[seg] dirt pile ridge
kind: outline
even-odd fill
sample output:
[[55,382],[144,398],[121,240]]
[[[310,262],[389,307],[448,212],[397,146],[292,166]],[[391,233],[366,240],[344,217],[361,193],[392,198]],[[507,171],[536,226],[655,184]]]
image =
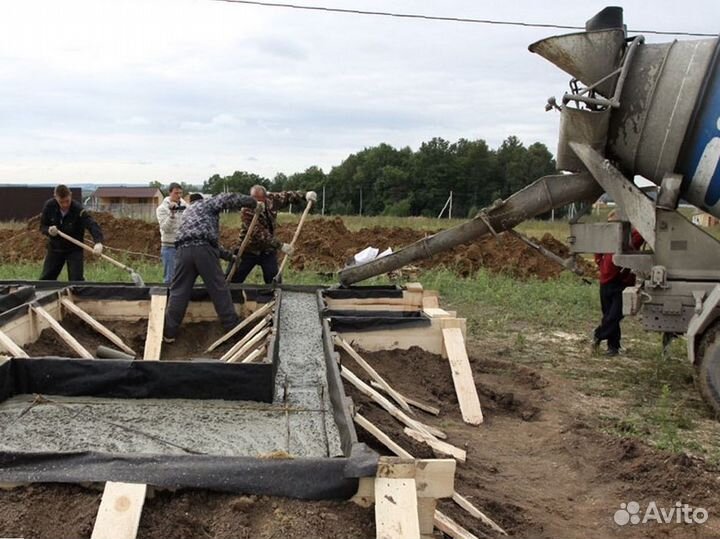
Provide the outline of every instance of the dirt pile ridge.
[[[372,227],[350,232],[340,217],[307,220],[300,237],[292,261],[293,268],[323,271],[335,271],[345,266],[356,253],[369,246],[384,250],[389,247],[395,251],[430,234],[417,229],[396,227],[392,228]],[[444,266],[458,272],[461,276],[468,276],[483,268],[498,273],[505,273],[521,279],[536,278],[545,280],[555,278],[563,271],[562,267],[548,259],[513,235],[501,234],[497,237],[487,237],[437,255],[431,259],[418,261],[417,265],[421,268]],[[106,247],[158,256],[160,248],[160,235],[156,223],[127,218],[118,218],[106,213],[93,213],[103,230]],[[39,262],[44,258],[46,239],[39,231],[39,215],[30,220],[23,231],[0,231],[0,239],[5,247],[0,253],[0,263]],[[568,247],[549,234],[545,234],[537,243],[564,258],[570,257]],[[240,229],[223,226],[221,233],[221,243],[228,248],[237,247]],[[280,224],[277,236],[283,241],[290,242],[297,224]],[[581,268],[587,276],[595,277],[595,268],[589,263],[580,259]]]

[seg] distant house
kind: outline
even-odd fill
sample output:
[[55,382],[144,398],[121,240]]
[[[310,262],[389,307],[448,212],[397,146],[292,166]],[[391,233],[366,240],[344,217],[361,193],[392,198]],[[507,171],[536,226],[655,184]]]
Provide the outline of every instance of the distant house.
[[698,212],[692,215],[692,223],[698,226],[708,228],[716,225],[720,223],[719,219],[707,213],[703,212]]
[[[44,204],[47,200],[53,197],[54,187],[35,187],[19,185],[0,186],[0,199],[7,203],[0,205],[0,221],[27,220],[41,212]],[[80,203],[81,200],[81,188],[71,188],[72,198]]]
[[113,215],[140,218],[153,218],[156,208],[165,197],[159,189],[150,187],[98,187],[90,198],[89,205],[93,210],[113,213]]

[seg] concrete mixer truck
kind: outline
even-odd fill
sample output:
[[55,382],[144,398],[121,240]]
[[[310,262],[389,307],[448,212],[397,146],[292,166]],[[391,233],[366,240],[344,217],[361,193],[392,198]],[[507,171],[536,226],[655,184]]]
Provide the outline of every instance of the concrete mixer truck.
[[[688,357],[695,367],[699,389],[708,403],[720,414],[720,241],[693,224],[677,210],[681,199],[720,218],[720,42],[718,38],[647,44],[642,35],[628,36],[621,8],[609,6],[587,21],[584,32],[555,36],[534,43],[528,48],[571,75],[570,90],[559,100],[550,97],[545,109],[560,111],[560,132],[556,157],[558,174],[541,178],[504,200],[482,210],[474,219],[411,244],[391,255],[340,271],[340,284],[347,285],[390,271],[487,234],[511,229],[522,221],[572,203],[591,203],[605,192],[613,198],[622,217],[621,222],[596,224],[572,223],[568,242],[575,253],[614,253],[614,263],[637,274],[637,284],[623,293],[624,314],[639,315],[646,329],[662,332],[668,342],[673,335],[686,335]],[[646,251],[630,252],[627,243],[630,227],[637,229],[646,241]],[[638,175],[659,186],[653,198],[634,182]]]

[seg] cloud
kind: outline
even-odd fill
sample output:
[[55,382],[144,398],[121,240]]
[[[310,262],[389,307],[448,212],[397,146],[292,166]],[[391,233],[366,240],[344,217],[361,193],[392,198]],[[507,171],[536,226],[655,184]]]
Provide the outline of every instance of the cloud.
[[[543,112],[547,96],[561,94],[567,87],[567,76],[541,58],[527,52],[527,44],[554,33],[550,30],[416,21],[271,9],[200,0],[73,0],[65,2],[3,2],[0,13],[0,182],[64,180],[71,181],[149,181],[160,177],[199,182],[215,173],[226,174],[242,168],[269,176],[301,170],[315,164],[327,170],[351,153],[380,142],[413,147],[437,135],[447,138],[484,138],[495,147],[513,133],[527,143],[539,140],[555,151],[558,114]],[[393,10],[445,15],[581,24],[605,4],[571,4],[553,12],[534,1],[500,3],[416,0],[396,0]],[[668,0],[661,1],[648,11],[642,2],[627,2],[626,17],[629,26],[707,30],[707,21],[718,19],[720,5],[709,0],[680,11]],[[382,0],[363,0],[364,9],[387,8]],[[341,8],[360,5],[358,0],[336,0],[331,3]]]

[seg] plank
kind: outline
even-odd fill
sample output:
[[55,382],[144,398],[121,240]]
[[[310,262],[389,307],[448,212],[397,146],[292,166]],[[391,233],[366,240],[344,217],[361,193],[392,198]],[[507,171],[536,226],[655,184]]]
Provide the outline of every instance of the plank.
[[433,318],[452,318],[451,314],[447,311],[443,309],[439,308],[424,308],[423,311],[428,317]]
[[137,353],[124,343],[122,339],[108,328],[96,320],[82,309],[76,305],[68,298],[61,298],[61,303],[66,309],[86,323],[101,335],[105,337],[116,346],[126,353],[137,357]]
[[423,287],[421,283],[417,282],[409,282],[404,286],[405,290],[412,292],[423,292]]
[[405,398],[398,392],[394,390],[376,370],[346,341],[337,335],[334,340],[335,344],[345,350],[355,361],[375,382],[379,384],[386,393],[403,409],[407,412],[412,413],[409,405]]
[[484,422],[480,404],[461,329],[457,328],[443,328],[442,333],[451,369],[453,381],[458,399],[463,420],[469,424],[478,425]]
[[240,349],[241,349],[259,332],[269,324],[272,319],[272,314],[268,314],[256,324],[237,342],[225,353],[220,358],[221,361],[226,361],[235,356]]
[[381,539],[420,539],[419,519],[416,492],[416,481],[412,478],[375,478],[375,506],[376,538]]
[[[440,409],[413,399],[403,395],[403,397],[408,404],[416,408],[432,415],[438,416],[440,413]],[[373,388],[384,391],[383,386],[373,380],[369,383]]]
[[[429,539],[433,537],[434,523],[434,514],[437,504],[437,499],[433,498],[421,498],[419,496],[417,501],[418,505],[419,526],[422,539]],[[419,482],[416,478],[416,484]]]
[[218,347],[241,331],[251,323],[251,322],[260,318],[271,312],[271,311],[275,303],[276,302],[272,301],[265,304],[260,308],[256,310],[246,317],[236,326],[213,343],[207,348],[206,352],[211,352]]
[[430,436],[434,436],[436,432],[445,438],[445,434],[410,417],[387,399],[360,379],[351,371],[347,367],[343,366],[340,372],[342,377],[353,385],[361,392],[373,400],[399,421],[407,426]]
[[479,539],[478,537],[470,532],[446,515],[438,510],[436,510],[434,514],[434,521],[435,527],[452,538],[455,539]]
[[439,440],[432,436],[428,436],[425,434],[416,430],[406,427],[403,432],[409,437],[417,441],[425,443],[435,451],[444,455],[450,456],[462,463],[466,462],[466,451],[463,450],[446,442]]
[[232,356],[228,360],[227,358],[227,363],[232,363],[236,362],[241,359],[249,352],[255,348],[260,342],[268,336],[272,328],[271,327],[267,327],[261,331],[257,333],[242,347]]
[[265,347],[265,342],[259,347],[257,348],[246,357],[242,361],[242,363],[249,363],[253,362],[260,357],[266,352]]
[[439,301],[437,296],[433,296],[423,295],[422,304],[423,309],[434,308],[439,308]]
[[359,413],[355,413],[354,417],[354,421],[384,445],[397,456],[405,458],[414,458],[411,454],[394,441],[379,428]]
[[494,530],[502,535],[508,535],[507,532],[491,519],[488,517],[468,500],[463,496],[456,492],[453,492],[452,497],[453,501],[472,516],[476,518]]
[[33,312],[45,320],[56,333],[70,348],[82,358],[89,359],[93,359],[92,354],[86,349],[54,318],[42,307],[38,305],[31,305],[30,307]]
[[116,482],[106,482],[103,494],[92,533],[91,539],[135,539],[139,526],[142,511],[148,485]]
[[14,357],[24,358],[28,358],[30,356],[3,331],[0,331],[0,345],[8,352]]
[[162,343],[166,308],[168,299],[166,295],[151,295],[145,346],[143,360],[160,360],[162,348]]

